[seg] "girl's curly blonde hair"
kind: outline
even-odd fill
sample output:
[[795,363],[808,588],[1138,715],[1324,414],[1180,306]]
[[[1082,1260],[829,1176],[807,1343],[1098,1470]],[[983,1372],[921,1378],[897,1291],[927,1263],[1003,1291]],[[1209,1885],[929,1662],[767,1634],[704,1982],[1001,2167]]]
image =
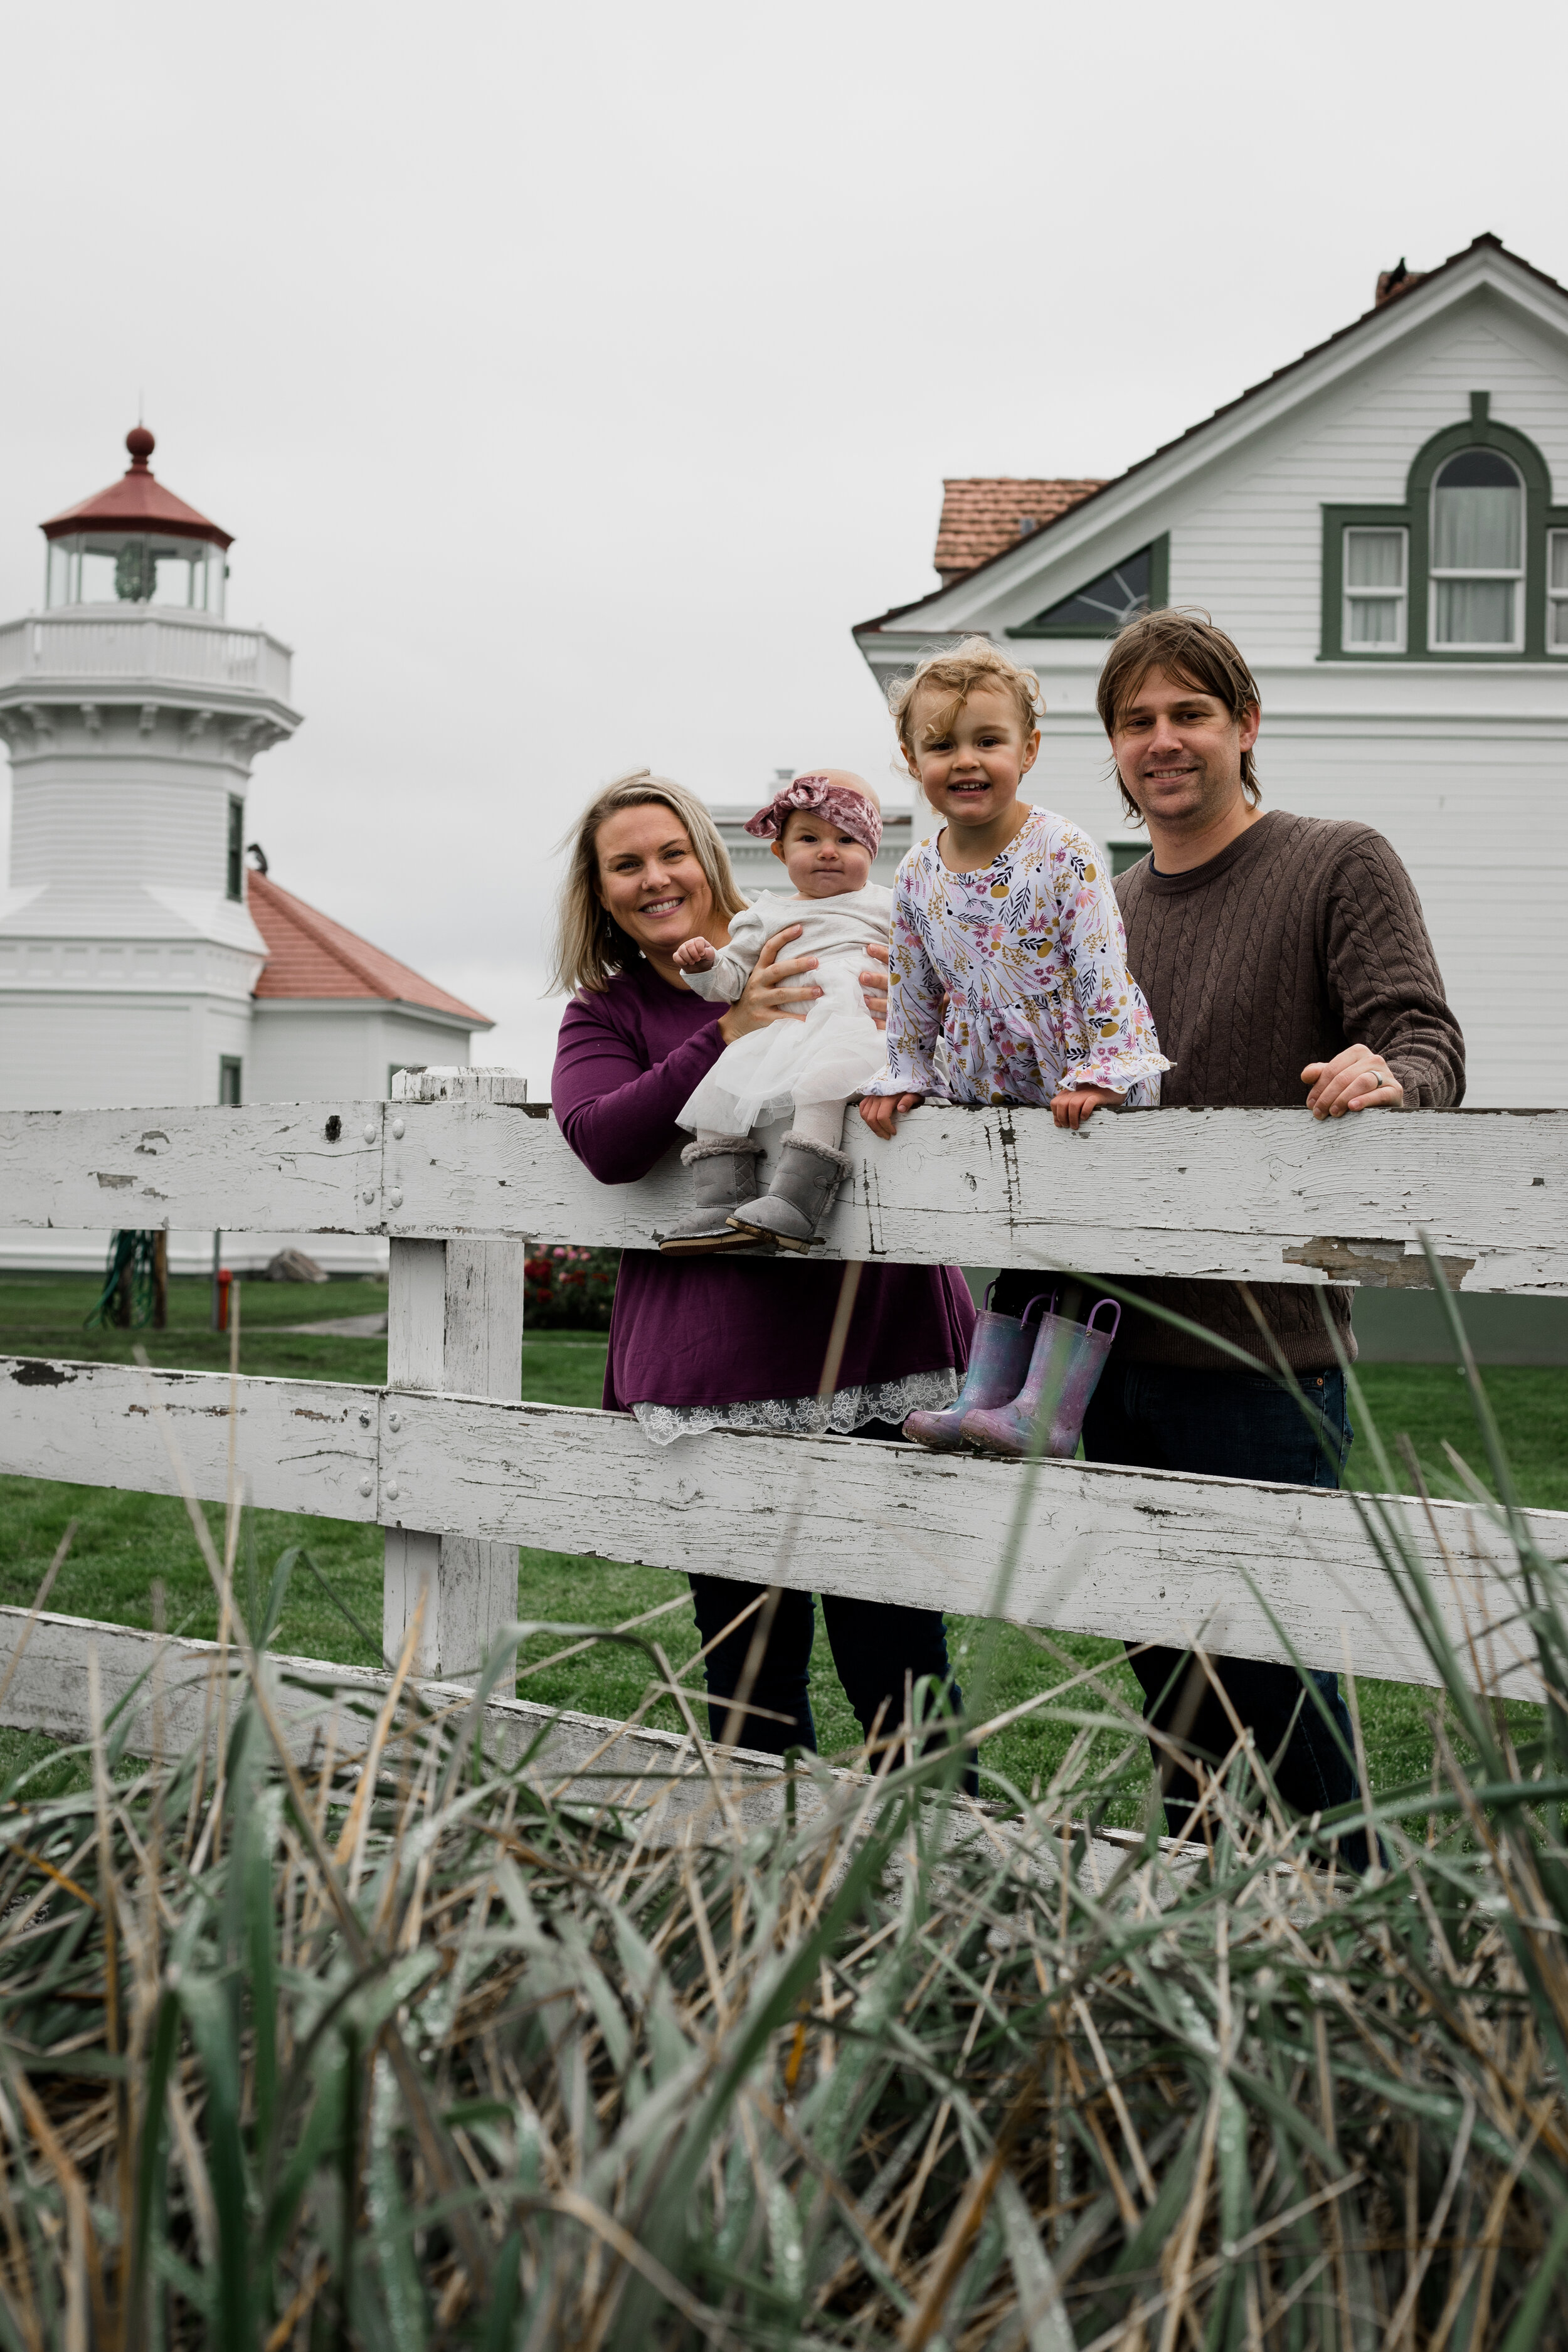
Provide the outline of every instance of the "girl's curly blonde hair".
[[973,635],[950,652],[934,652],[919,664],[912,675],[893,680],[889,689],[889,703],[901,749],[911,759],[919,747],[913,735],[915,702],[922,696],[931,697],[931,707],[923,714],[920,729],[921,742],[938,740],[952,726],[961,709],[977,688],[989,687],[1013,699],[1026,737],[1037,728],[1046,709],[1038,678],[1033,670],[1019,667],[985,637]]

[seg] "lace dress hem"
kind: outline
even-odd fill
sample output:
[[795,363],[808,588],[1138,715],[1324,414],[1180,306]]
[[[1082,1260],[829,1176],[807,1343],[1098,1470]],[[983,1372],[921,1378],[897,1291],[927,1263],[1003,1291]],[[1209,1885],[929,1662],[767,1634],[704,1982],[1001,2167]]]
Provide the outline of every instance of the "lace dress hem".
[[714,1429],[794,1435],[849,1434],[871,1420],[900,1424],[913,1411],[941,1411],[952,1404],[958,1392],[958,1375],[950,1366],[885,1382],[843,1388],[826,1400],[815,1396],[746,1401],[725,1404],[668,1406],[645,1402],[634,1402],[631,1410],[645,1435],[653,1444],[663,1445]]

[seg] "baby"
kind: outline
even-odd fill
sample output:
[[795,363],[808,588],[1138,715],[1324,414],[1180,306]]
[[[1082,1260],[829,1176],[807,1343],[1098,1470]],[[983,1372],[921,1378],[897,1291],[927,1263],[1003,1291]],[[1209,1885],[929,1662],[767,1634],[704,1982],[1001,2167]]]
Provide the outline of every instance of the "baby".
[[[887,943],[892,906],[890,889],[868,879],[883,832],[879,803],[871,786],[847,771],[825,770],[797,777],[746,824],[748,833],[770,840],[794,887],[794,896],[764,892],[731,921],[728,943],[719,950],[702,937],[683,942],[673,958],[690,988],[709,1001],[737,1002],[768,939],[789,926],[802,927],[788,953],[816,956],[819,994],[804,1015],[773,1021],[726,1047],[677,1116],[697,1137],[681,1156],[696,1175],[701,1206],[660,1237],[664,1253],[687,1255],[769,1242],[797,1252],[809,1250],[849,1162],[839,1148],[847,1102],[884,1071],[883,1039],[864,1003],[859,977],[868,946]],[[756,1126],[794,1112],[767,1193],[755,1197]]]

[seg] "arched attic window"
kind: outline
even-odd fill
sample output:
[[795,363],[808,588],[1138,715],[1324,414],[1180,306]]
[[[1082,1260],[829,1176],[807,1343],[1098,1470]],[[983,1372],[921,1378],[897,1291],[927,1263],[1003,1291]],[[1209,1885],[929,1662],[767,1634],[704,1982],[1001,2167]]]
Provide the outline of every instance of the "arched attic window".
[[1429,547],[1430,644],[1440,649],[1519,650],[1522,647],[1525,496],[1523,479],[1510,459],[1495,449],[1475,446],[1459,451],[1440,467],[1433,481]]
[[1523,432],[1490,415],[1489,394],[1472,393],[1469,417],[1435,434],[1412,457],[1402,506],[1323,505],[1321,658],[1486,663],[1568,657],[1568,508],[1553,505],[1551,474],[1542,452]]

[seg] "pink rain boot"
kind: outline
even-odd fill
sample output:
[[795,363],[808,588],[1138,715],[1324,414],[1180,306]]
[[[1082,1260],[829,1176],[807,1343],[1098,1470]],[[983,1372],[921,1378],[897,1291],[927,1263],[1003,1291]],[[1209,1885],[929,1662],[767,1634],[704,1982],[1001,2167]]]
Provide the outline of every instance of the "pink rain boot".
[[952,1405],[942,1411],[912,1412],[903,1423],[903,1435],[935,1450],[957,1450],[963,1441],[962,1426],[965,1414],[976,1409],[1003,1404],[1016,1396],[1027,1373],[1038,1332],[1028,1328],[1028,1319],[1036,1307],[1046,1303],[1046,1293],[1030,1300],[1019,1318],[991,1310],[988,1302],[996,1284],[993,1282],[985,1291],[986,1305],[977,1318],[963,1384]]
[[[1121,1306],[1110,1299],[1100,1299],[1082,1325],[1050,1316],[1041,1327],[1026,1381],[1016,1399],[999,1408],[968,1412],[963,1420],[963,1440],[987,1453],[1023,1457],[1031,1454],[1038,1415],[1049,1413],[1049,1424],[1040,1454],[1056,1458],[1070,1458],[1076,1452],[1087,1408],[1101,1374],[1120,1323]],[[1111,1307],[1114,1320],[1108,1329],[1096,1328],[1095,1318],[1104,1307]]]

